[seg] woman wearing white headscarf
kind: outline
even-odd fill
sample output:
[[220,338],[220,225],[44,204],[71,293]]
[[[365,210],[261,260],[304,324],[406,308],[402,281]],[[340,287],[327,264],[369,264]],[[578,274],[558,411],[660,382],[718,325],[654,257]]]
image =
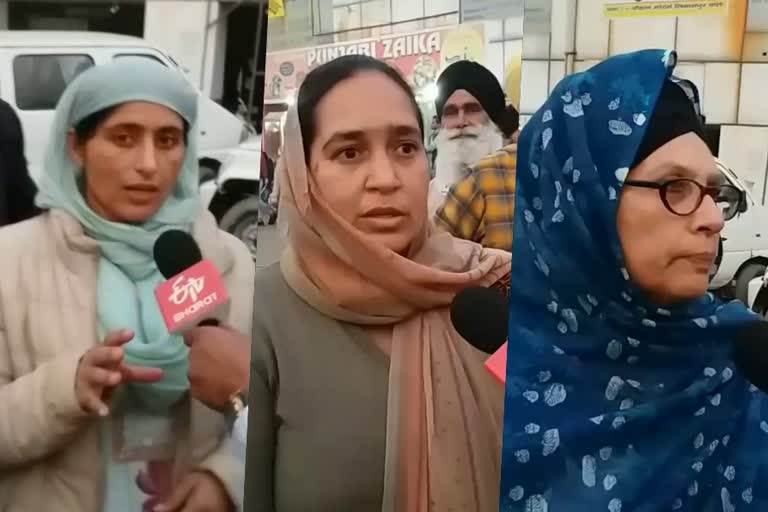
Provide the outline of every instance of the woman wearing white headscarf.
[[[254,266],[247,250],[235,238],[218,230],[214,218],[199,204],[196,141],[197,94],[180,73],[148,60],[126,58],[86,71],[69,86],[58,105],[37,203],[48,211],[37,218],[0,230],[0,459],[0,508],[7,512],[54,510],[62,512],[125,512],[156,509],[191,511],[236,509],[241,502],[243,465],[226,449],[227,419],[188,398],[188,350],[180,337],[168,333],[154,297],[154,288],[163,280],[154,263],[152,249],[159,234],[171,228],[189,232],[222,273],[232,300],[226,322],[239,331],[250,332]],[[161,505],[176,490],[170,507]]]

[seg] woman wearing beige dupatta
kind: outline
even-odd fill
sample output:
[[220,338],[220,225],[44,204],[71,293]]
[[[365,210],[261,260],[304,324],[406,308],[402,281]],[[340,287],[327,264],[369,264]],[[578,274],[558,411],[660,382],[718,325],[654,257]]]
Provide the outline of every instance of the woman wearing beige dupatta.
[[284,152],[278,167],[281,181],[279,221],[288,245],[279,263],[258,275],[249,406],[249,428],[245,510],[288,512],[438,512],[457,511],[482,512],[498,510],[503,390],[483,368],[484,357],[455,332],[449,318],[449,306],[456,293],[469,285],[492,286],[510,273],[510,255],[432,231],[427,218],[428,161],[423,145],[423,124],[409,85],[389,66],[368,57],[348,56],[321,66],[308,75],[286,120]]

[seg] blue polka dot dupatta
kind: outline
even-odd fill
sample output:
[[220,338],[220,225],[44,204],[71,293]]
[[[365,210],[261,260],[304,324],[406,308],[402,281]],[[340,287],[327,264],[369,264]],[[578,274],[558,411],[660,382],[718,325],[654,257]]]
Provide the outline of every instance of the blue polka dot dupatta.
[[730,343],[741,327],[755,318],[741,303],[722,303],[709,294],[699,300],[669,308],[655,306],[629,281],[615,223],[621,187],[640,145],[663,84],[671,76],[677,58],[673,51],[646,50],[610,58],[585,72],[567,77],[526,125],[520,137],[517,177],[501,493],[501,511],[549,512],[768,511],[768,399],[736,373],[730,357]]

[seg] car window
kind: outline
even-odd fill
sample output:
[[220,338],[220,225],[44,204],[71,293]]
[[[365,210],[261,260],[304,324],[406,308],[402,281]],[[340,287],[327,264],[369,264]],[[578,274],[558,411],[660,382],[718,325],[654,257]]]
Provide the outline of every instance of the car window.
[[94,61],[89,55],[79,54],[61,54],[59,55],[19,55],[13,60],[14,81],[17,107],[22,110],[54,110],[60,98],[69,83],[81,73],[94,65]]
[[122,54],[116,54],[114,57],[115,59],[125,57],[142,57],[150,59],[162,64],[167,67],[167,64],[157,57],[153,55],[149,54],[141,53],[126,53]]

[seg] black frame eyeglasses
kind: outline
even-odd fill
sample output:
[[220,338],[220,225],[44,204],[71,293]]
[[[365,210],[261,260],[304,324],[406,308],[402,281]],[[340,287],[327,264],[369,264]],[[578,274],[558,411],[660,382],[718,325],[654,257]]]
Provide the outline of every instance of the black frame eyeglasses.
[[705,186],[692,179],[680,178],[661,182],[634,180],[626,180],[622,185],[658,190],[661,200],[666,208],[672,213],[679,216],[686,216],[691,215],[699,209],[705,196],[711,197],[721,210],[725,221],[733,219],[741,210],[741,205],[745,202],[744,192],[733,185],[725,184],[710,186]]

